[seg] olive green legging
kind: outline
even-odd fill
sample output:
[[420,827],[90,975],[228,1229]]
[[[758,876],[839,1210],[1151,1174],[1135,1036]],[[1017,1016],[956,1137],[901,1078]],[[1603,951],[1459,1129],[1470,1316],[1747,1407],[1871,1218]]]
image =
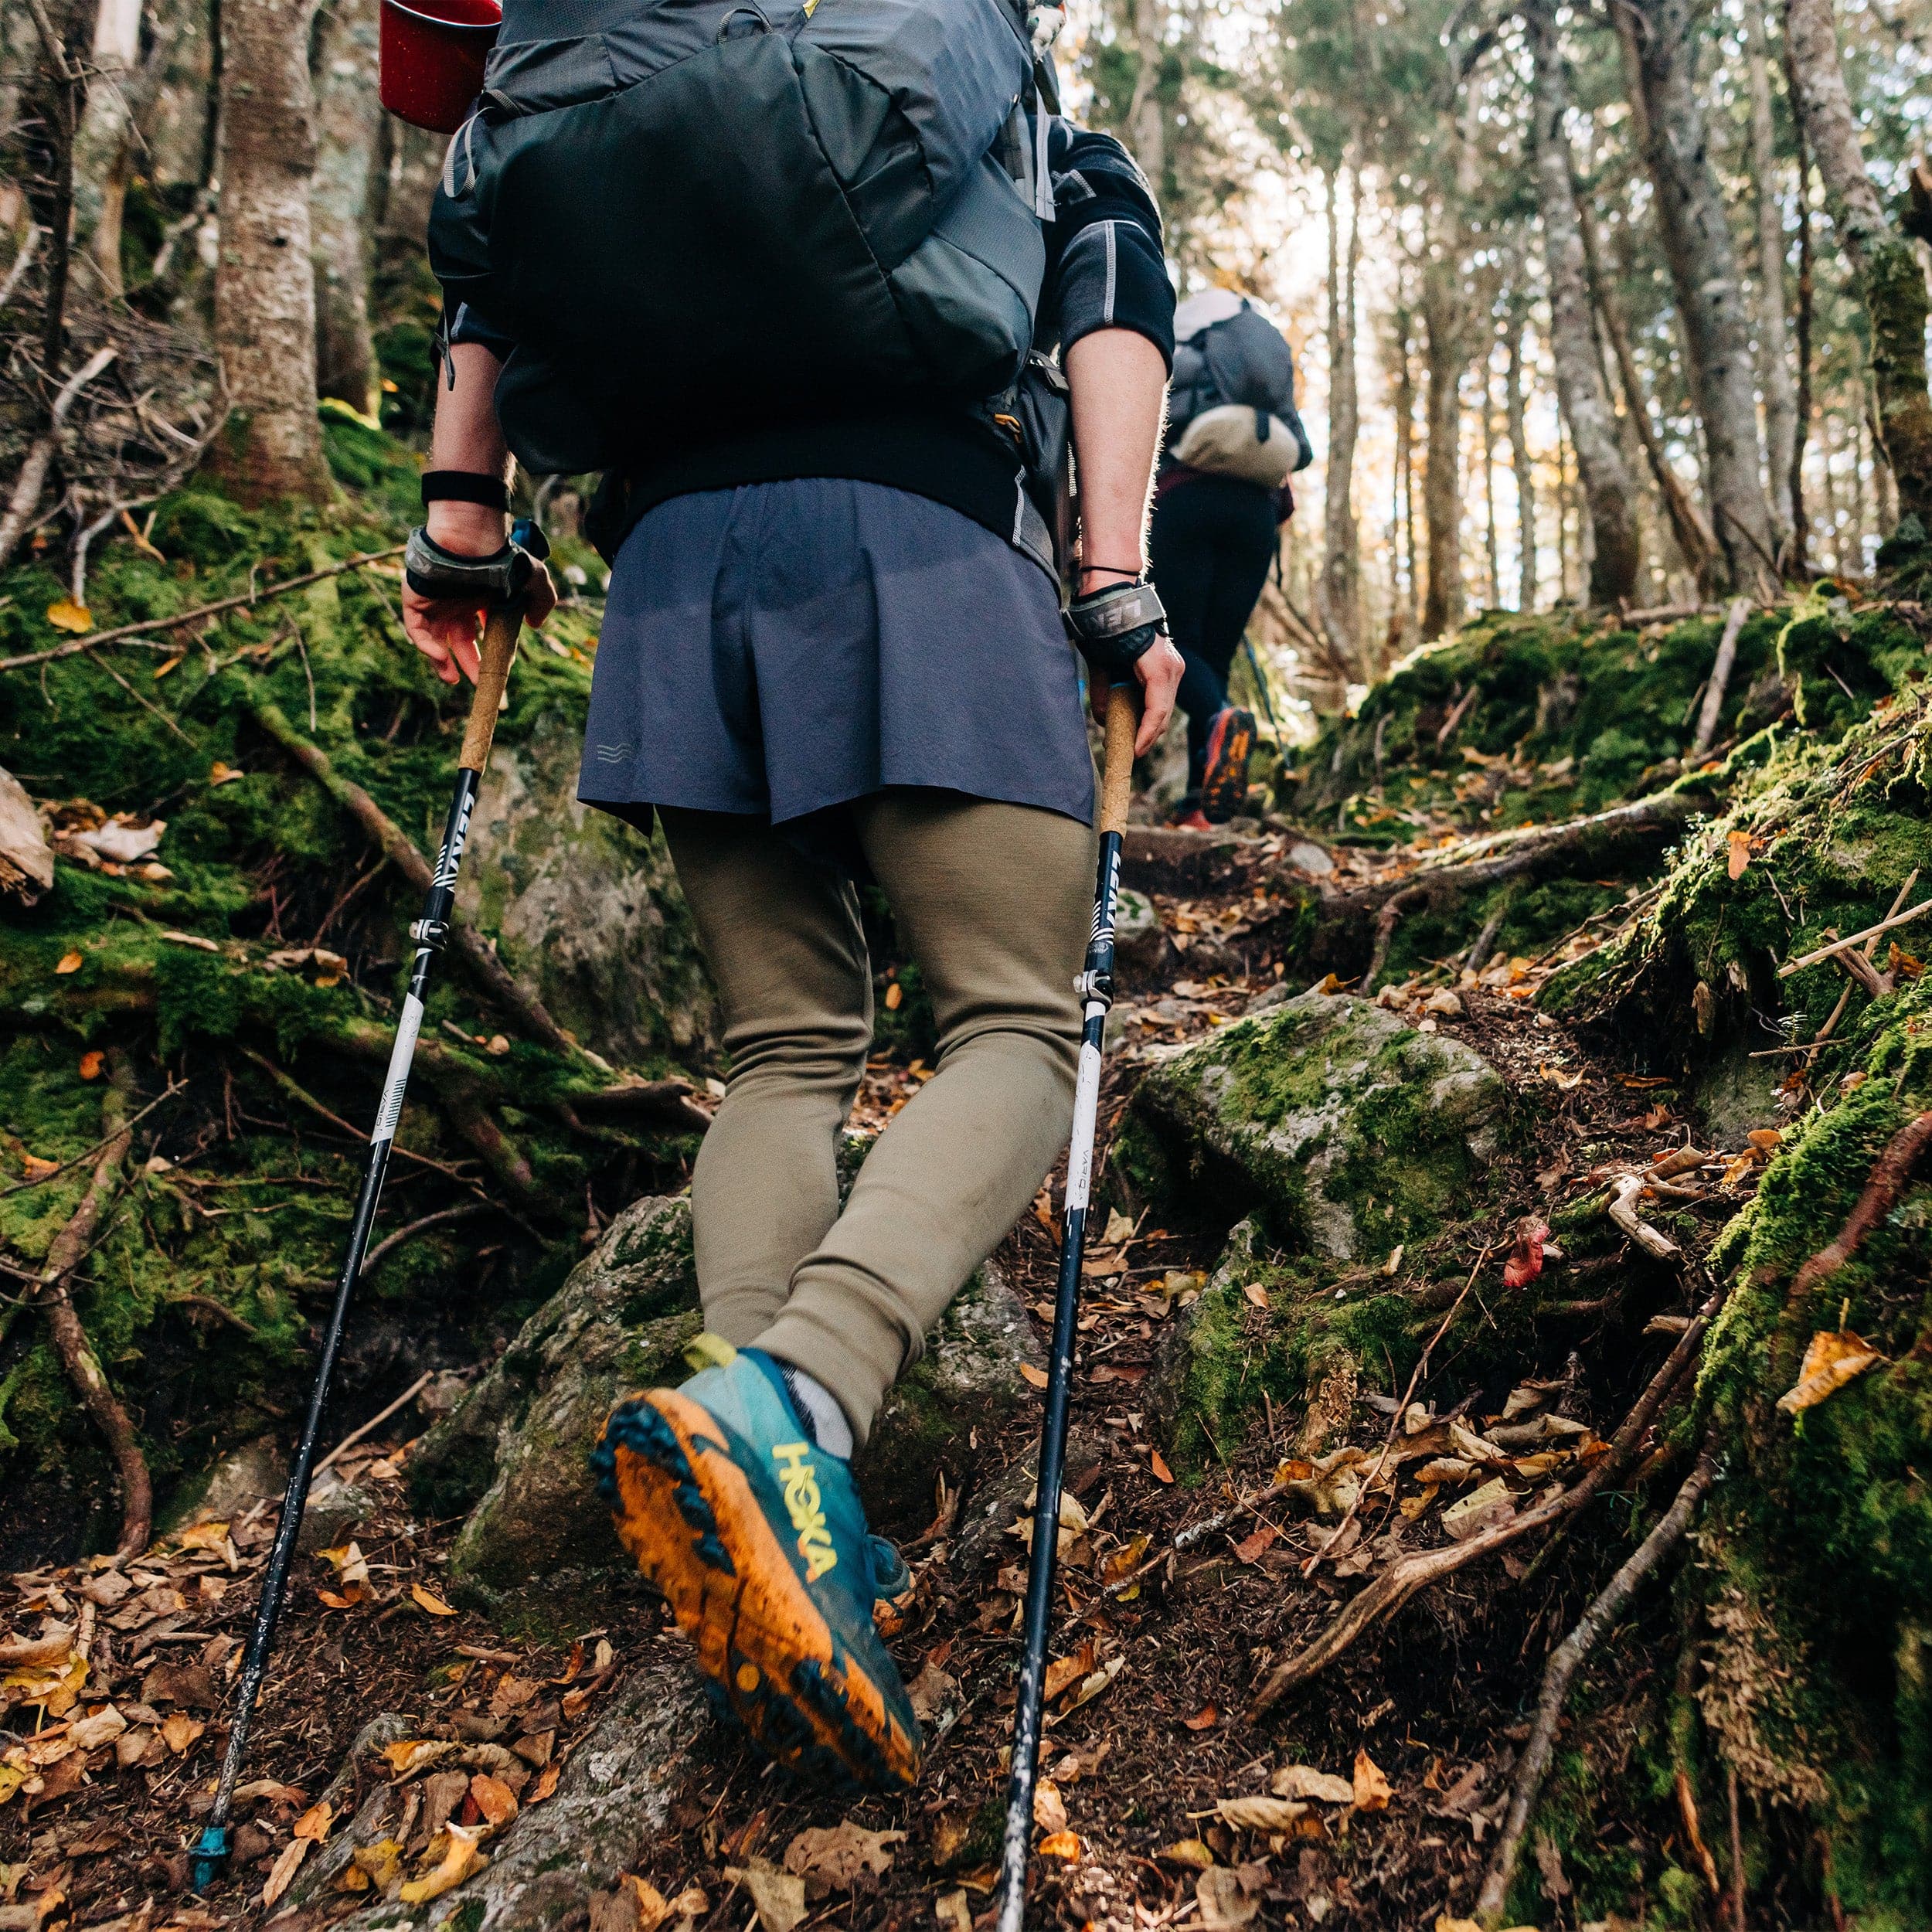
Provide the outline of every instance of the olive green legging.
[[1074,986],[1090,923],[1093,833],[1056,813],[933,790],[876,794],[852,807],[860,845],[930,995],[938,1029],[937,1068],[880,1135],[840,1211],[835,1155],[872,1046],[872,975],[854,886],[753,818],[677,808],[660,811],[672,855],[720,996],[731,1075],[696,1162],[692,1191],[697,1272],[706,1325],[736,1345],[756,1345],[812,1375],[836,1397],[862,1444],[883,1399],[963,1284],[1023,1213],[1065,1140],[1070,1125],[1080,1015]]

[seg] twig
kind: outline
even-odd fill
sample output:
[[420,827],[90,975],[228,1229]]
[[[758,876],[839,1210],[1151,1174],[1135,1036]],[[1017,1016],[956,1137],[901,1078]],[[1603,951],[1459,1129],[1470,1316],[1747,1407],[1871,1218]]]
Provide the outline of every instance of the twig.
[[1682,1538],[1716,1476],[1713,1447],[1709,1443],[1665,1515],[1590,1606],[1575,1628],[1552,1654],[1544,1675],[1536,1718],[1515,1771],[1504,1825],[1478,1898],[1475,1915],[1480,1924],[1500,1924],[1529,1821],[1548,1774],[1563,1707],[1575,1674],[1588,1654],[1614,1624],[1638,1588]]
[[101,1152],[122,1131],[129,1131],[186,1087],[187,1081],[172,1082],[164,1093],[128,1120],[125,1129],[117,1129],[46,1174],[12,1184],[0,1190],[0,1199],[48,1184]]
[[315,1465],[315,1475],[318,1475],[332,1464],[346,1451],[411,1402],[434,1378],[434,1371],[426,1371],[405,1391],[372,1418],[343,1439]]
[[1458,1543],[1399,1559],[1349,1601],[1309,1645],[1274,1668],[1248,1709],[1249,1722],[1257,1721],[1288,1692],[1310,1681],[1349,1648],[1359,1635],[1394,1613],[1427,1586],[1579,1510],[1634,1461],[1636,1451],[1663,1403],[1688,1369],[1725,1294],[1718,1287],[1711,1291],[1613,1438],[1610,1450],[1576,1484],[1546,1504]]
[[1390,949],[1395,927],[1403,913],[1427,896],[1426,888],[1418,883],[1395,894],[1383,903],[1378,912],[1370,961],[1360,985],[1365,995],[1372,992],[1375,980],[1383,970]]
[[1905,912],[1893,915],[1869,927],[1837,940],[1779,967],[1777,975],[1781,979],[1876,938],[1887,931],[1910,922],[1932,908],[1932,900],[1927,900]]
[[1680,1816],[1692,1852],[1699,1862],[1699,1867],[1714,1899],[1722,1897],[1723,1888],[1713,1855],[1702,1835],[1695,1795],[1687,1770],[1681,1764],[1675,1773],[1675,1791]]
[[[19,472],[4,515],[0,517],[0,567],[4,567],[32,519],[57,448],[60,433],[78,396],[114,359],[117,351],[111,345],[98,350],[60,387],[49,409],[46,426],[30,445]],[[38,659],[0,660],[1,668]],[[66,655],[73,646],[63,646],[53,655]]]
[[130,1418],[108,1382],[72,1301],[69,1284],[117,1185],[132,1137],[132,1122],[121,1118],[128,1082],[124,1070],[117,1063],[103,1108],[111,1131],[80,1205],[49,1246],[44,1260],[37,1300],[46,1313],[51,1339],[83,1406],[107,1440],[121,1481],[123,1517],[117,1560],[129,1560],[146,1549],[151,1532],[153,1498],[151,1476]]
[[1359,1485],[1355,1495],[1332,1535],[1310,1555],[1301,1567],[1304,1579],[1311,1577],[1328,1550],[1340,1550],[1342,1536],[1359,1514],[1361,1502],[1380,1478],[1396,1433],[1413,1398],[1424,1376],[1434,1347],[1447,1332],[1492,1253],[1493,1244],[1486,1243],[1464,1284],[1425,1345],[1391,1419],[1377,1462],[1366,1480]]
[[1917,1158],[1932,1138],[1932,1111],[1927,1111],[1900,1129],[1875,1162],[1860,1197],[1836,1237],[1808,1260],[1793,1281],[1787,1300],[1787,1308],[1794,1308],[1849,1260],[1865,1237],[1890,1210],[1903,1192]]
[[1733,671],[1740,633],[1753,604],[1748,597],[1739,597],[1733,600],[1718,645],[1696,733],[1684,760],[1686,767],[1702,760],[1713,744]]
[[26,235],[17,252],[4,281],[0,283],[0,310],[3,310],[9,302],[35,257],[43,230],[36,224],[30,224]]
[[359,1279],[366,1278],[379,1261],[413,1237],[434,1226],[471,1218],[490,1210],[490,1202],[479,1201],[462,1203],[428,1213],[389,1234],[370,1250],[365,1258]]
[[1732,1869],[1731,1903],[1734,1932],[1747,1932],[1745,1903],[1746,1883],[1740,1825],[1739,1781],[1735,1764],[1726,1765],[1726,1776]]
[[1618,1179],[1605,1210],[1612,1220],[1634,1241],[1655,1259],[1668,1261],[1678,1259],[1681,1251],[1678,1244],[1642,1219],[1634,1204],[1644,1189],[1645,1181],[1637,1175],[1627,1175]]
[[1470,688],[1454,706],[1436,734],[1435,746],[1438,750],[1444,748],[1463,721],[1479,693],[1480,685],[1472,681]]
[[[178,628],[203,618],[269,600],[318,581],[386,560],[400,554],[403,546],[398,546],[378,552],[366,553],[267,586],[186,610],[171,616],[147,620],[93,633],[59,646],[0,660],[0,672],[33,666],[120,642]],[[0,562],[4,562],[5,549],[0,547]]]

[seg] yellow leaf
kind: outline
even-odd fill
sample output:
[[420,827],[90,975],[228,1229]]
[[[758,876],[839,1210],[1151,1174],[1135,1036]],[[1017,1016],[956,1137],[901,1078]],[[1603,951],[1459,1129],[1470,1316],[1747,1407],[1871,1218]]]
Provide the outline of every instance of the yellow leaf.
[[63,954],[53,969],[56,975],[67,975],[78,971],[84,963],[83,955],[78,950],[70,950]]
[[1387,1778],[1364,1748],[1359,1748],[1353,1766],[1352,1782],[1353,1800],[1355,1808],[1366,1811],[1386,1808],[1393,1793]]
[[453,1607],[419,1583],[412,1584],[410,1594],[413,1600],[422,1609],[434,1617],[451,1617],[458,1614]]
[[1046,1372],[1029,1363],[1022,1362],[1020,1366],[1022,1376],[1030,1386],[1043,1389],[1048,1386],[1049,1377]]
[[211,1521],[196,1524],[181,1532],[176,1539],[176,1546],[179,1550],[204,1549],[222,1550],[226,1543],[230,1526],[227,1521]]
[[46,620],[53,628],[76,634],[85,634],[94,628],[94,620],[90,609],[67,598],[62,598],[46,606]]
[[158,682],[175,670],[185,660],[182,655],[175,655],[165,660],[157,666],[152,675],[153,681]]
[[360,1875],[362,1884],[351,1883],[346,1872],[342,1882],[343,1889],[361,1890],[372,1886],[386,1891],[400,1875],[403,1848],[396,1840],[386,1837],[372,1845],[355,1846],[351,1852],[351,1871]]
[[1199,1869],[1209,1869],[1215,1864],[1215,1855],[1210,1848],[1198,1838],[1188,1838],[1160,1848],[1154,1854],[1155,1859]]
[[261,1904],[265,1907],[272,1907],[287,1890],[300,1866],[311,1849],[315,1841],[299,1835],[291,1840],[277,1856],[261,1892]]
[[84,1082],[90,1082],[100,1078],[104,1069],[104,1056],[101,1050],[94,1049],[84,1053],[80,1060],[77,1070],[80,1079]]
[[29,1181],[40,1180],[59,1171],[60,1163],[28,1153],[23,1155],[25,1176]]
[[1728,853],[1727,866],[1728,876],[1733,881],[1740,877],[1750,863],[1754,842],[1748,833],[1740,829],[1733,828],[1727,835]]
[[1821,1331],[1814,1335],[1806,1351],[1797,1384],[1778,1400],[1777,1408],[1787,1413],[1795,1413],[1815,1406],[1886,1358],[1852,1331],[1836,1332]]
[[412,1775],[453,1753],[457,1747],[454,1740],[403,1740],[383,1746],[382,1753],[398,1779]]
[[212,763],[209,772],[209,784],[216,787],[243,779],[247,774],[240,770],[230,767],[225,761],[217,760]]
[[1081,1856],[1081,1845],[1078,1835],[1070,1829],[1055,1832],[1041,1840],[1037,1849],[1041,1855],[1057,1858],[1070,1862],[1078,1862]]
[[489,1861],[478,1849],[479,1833],[451,1821],[444,1826],[441,1837],[445,1846],[439,1864],[423,1877],[403,1883],[398,1895],[404,1903],[420,1904],[441,1896],[485,1867]]

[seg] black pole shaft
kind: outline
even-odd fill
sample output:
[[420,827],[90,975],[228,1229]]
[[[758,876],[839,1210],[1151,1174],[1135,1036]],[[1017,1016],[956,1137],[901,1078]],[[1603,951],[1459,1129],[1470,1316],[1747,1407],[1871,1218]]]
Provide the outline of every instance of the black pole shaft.
[[1100,842],[1093,928],[1080,985],[1085,1004],[1072,1147],[1070,1154],[1048,1386],[1046,1393],[1003,1842],[998,1932],[1022,1932],[1043,1711],[1043,1692],[1054,1580],[1100,1070],[1106,1018],[1113,996],[1114,932],[1123,841],[1119,832],[1107,832]]
[[315,1381],[240,1675],[230,1732],[213,1808],[190,1856],[193,1889],[203,1890],[221,1875],[230,1853],[229,1820],[257,1706],[287,1594],[289,1575],[311,1481],[328,1395],[352,1298],[368,1250],[423,1014],[431,963],[447,939],[457,873],[481,782],[478,771],[460,768],[437,863],[420,919],[410,930],[417,944],[360,1186]]

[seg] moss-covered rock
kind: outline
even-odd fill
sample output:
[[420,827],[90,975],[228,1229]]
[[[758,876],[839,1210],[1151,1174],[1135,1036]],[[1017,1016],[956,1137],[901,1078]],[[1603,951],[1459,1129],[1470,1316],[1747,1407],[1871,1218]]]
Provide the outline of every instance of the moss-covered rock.
[[1263,1209],[1277,1238],[1335,1262],[1379,1260],[1396,1247],[1427,1236],[1459,1213],[1475,1179],[1498,1151],[1505,1121],[1507,1092],[1499,1076],[1474,1049],[1447,1034],[1423,1032],[1371,1002],[1316,989],[1233,1025],[1153,1067],[1137,1090],[1134,1107],[1170,1151],[1169,1184],[1177,1170],[1188,1172],[1195,1195]]

